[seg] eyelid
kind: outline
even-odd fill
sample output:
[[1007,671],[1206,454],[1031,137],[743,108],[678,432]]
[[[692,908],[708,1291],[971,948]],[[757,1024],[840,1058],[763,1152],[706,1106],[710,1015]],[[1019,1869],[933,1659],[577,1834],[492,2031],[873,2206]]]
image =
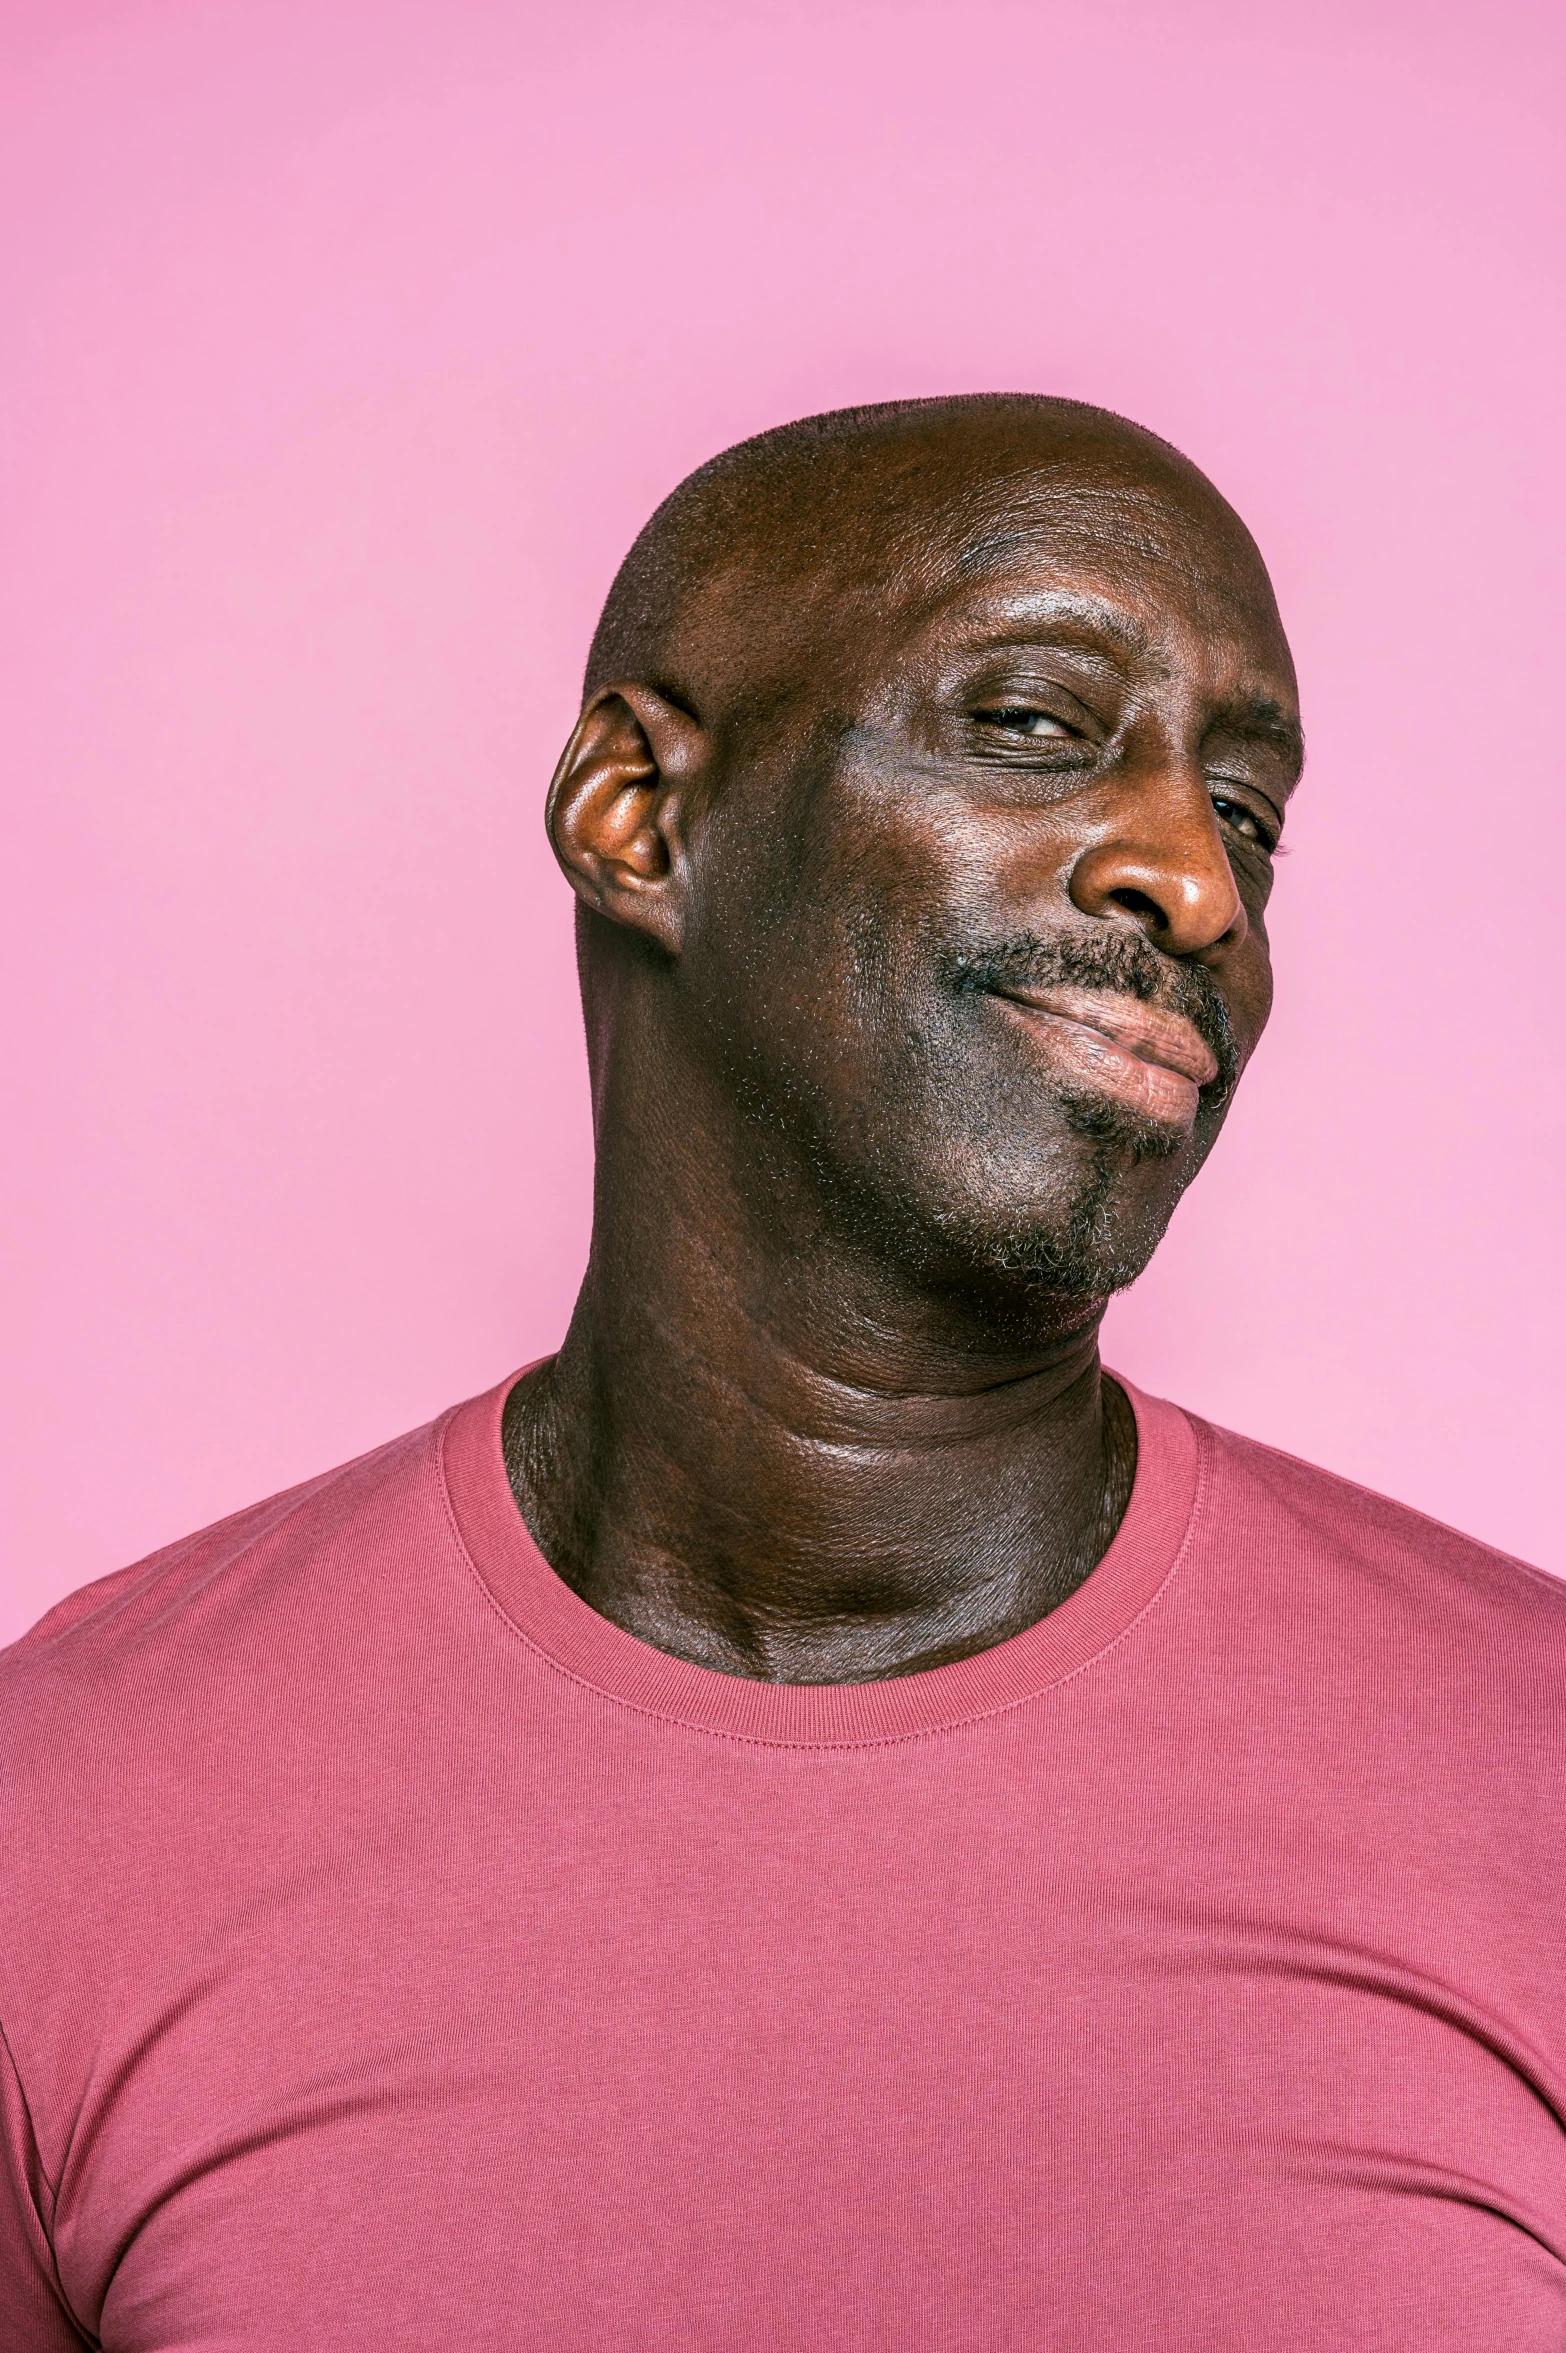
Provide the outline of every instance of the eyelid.
[[1087,701],[1079,690],[1065,679],[1025,670],[999,668],[988,677],[972,678],[959,692],[970,713],[1033,708],[1087,733],[1109,731],[1113,718]]
[[1077,722],[1040,702],[1025,699],[1013,700],[1007,699],[970,706],[970,716],[991,721],[1003,718],[1046,718],[1062,726],[1077,727]]
[[1239,790],[1233,788],[1231,779],[1209,779],[1209,793],[1213,804],[1227,803],[1250,817],[1259,830],[1261,847],[1270,855],[1277,855],[1281,848],[1281,822],[1270,817],[1250,805]]
[[966,713],[970,719],[992,724],[1002,717],[1044,717],[1084,739],[1096,739],[1102,725],[1069,692],[1030,688],[1011,688],[969,700]]
[[[1039,703],[1007,701],[970,707],[968,715],[971,721],[1034,749],[1052,741],[1059,750],[1071,745],[1082,747],[1093,740],[1077,721]],[[1046,720],[1055,734],[1033,734],[1025,723],[1037,719]]]

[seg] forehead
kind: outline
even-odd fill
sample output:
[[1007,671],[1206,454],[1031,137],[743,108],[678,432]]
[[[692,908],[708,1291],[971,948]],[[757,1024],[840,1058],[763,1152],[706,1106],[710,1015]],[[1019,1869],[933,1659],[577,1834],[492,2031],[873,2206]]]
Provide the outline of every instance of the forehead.
[[[981,483],[933,514],[911,518],[898,535],[897,559],[882,570],[883,589],[865,601],[879,609],[882,626],[854,633],[866,654],[899,668],[912,658],[1043,639],[1144,676],[1244,670],[1289,704],[1295,695],[1292,662],[1265,568],[1243,525],[1207,488],[1066,476],[1042,469],[1021,479]],[[841,583],[857,604],[851,565]]]
[[1198,472],[1158,444],[1153,453],[1120,439],[1067,453],[1029,441],[975,447],[946,440],[901,447],[857,467],[841,452],[826,473],[804,483],[793,477],[747,499],[723,561],[703,563],[701,584],[684,605],[670,645],[674,675],[686,677],[699,705],[747,727],[760,711],[812,725],[831,714],[840,721],[1014,645],[1050,645],[1077,662],[1096,661],[1139,685],[1202,700],[1271,703],[1296,721],[1293,666],[1263,562],[1242,522]]

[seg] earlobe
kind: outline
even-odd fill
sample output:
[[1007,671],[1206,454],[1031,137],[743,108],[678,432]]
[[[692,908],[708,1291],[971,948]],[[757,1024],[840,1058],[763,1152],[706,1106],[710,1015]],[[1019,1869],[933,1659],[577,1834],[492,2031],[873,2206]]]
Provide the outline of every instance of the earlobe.
[[559,762],[546,803],[546,824],[555,855],[578,897],[594,912],[646,934],[673,955],[680,951],[686,890],[684,816],[689,785],[702,764],[707,740],[697,720],[648,686],[630,681],[603,687],[584,710]]

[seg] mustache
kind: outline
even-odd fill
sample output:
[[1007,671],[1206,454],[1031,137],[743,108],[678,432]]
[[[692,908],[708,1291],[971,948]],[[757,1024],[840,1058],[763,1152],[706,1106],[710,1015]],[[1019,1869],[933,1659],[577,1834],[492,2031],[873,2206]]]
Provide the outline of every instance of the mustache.
[[956,944],[939,959],[943,980],[957,993],[1007,993],[1013,990],[1071,986],[1118,992],[1186,1019],[1209,1048],[1218,1064],[1218,1075],[1201,1093],[1209,1100],[1225,1100],[1237,1082],[1241,1061],[1228,1011],[1214,978],[1204,966],[1176,960],[1157,949],[1142,931],[1105,928],[1101,933],[1073,932],[1047,939],[1029,931],[1005,939]]

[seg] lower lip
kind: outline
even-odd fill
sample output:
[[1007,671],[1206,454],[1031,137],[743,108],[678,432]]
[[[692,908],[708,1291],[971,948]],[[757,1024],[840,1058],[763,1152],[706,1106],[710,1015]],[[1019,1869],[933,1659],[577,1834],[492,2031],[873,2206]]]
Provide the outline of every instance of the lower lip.
[[1200,1089],[1192,1079],[1165,1066],[1145,1060],[1089,1025],[1004,997],[994,999],[1045,1043],[1055,1072],[1165,1126],[1189,1129],[1194,1123],[1200,1102]]

